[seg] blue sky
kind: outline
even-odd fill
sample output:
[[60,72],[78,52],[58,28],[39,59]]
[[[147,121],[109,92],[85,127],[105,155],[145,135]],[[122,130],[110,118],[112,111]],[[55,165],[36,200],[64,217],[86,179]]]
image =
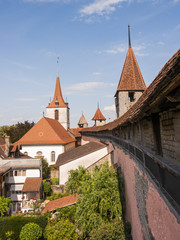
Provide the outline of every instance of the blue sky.
[[180,0],[174,0],[0,0],[0,87],[1,91],[0,98],[0,126],[13,124],[27,120],[36,122],[42,117],[51,98],[53,97],[57,73],[57,56],[60,60],[59,71],[63,96],[69,103],[70,109],[71,127],[76,127],[82,111],[91,127],[93,123],[92,118],[97,108],[97,102],[99,102],[100,109],[109,122],[115,118],[114,105],[114,95],[118,84],[128,47],[128,24],[131,24],[131,36],[132,46],[146,84],[150,84],[170,57],[179,49],[180,37]]

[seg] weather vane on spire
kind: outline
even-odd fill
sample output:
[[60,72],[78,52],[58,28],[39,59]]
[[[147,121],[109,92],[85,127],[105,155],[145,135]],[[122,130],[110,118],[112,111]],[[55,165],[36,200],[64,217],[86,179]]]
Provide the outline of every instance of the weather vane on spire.
[[129,44],[129,48],[131,48],[131,44],[130,33],[130,25],[128,25],[128,32]]
[[59,57],[57,57],[57,74],[59,77]]

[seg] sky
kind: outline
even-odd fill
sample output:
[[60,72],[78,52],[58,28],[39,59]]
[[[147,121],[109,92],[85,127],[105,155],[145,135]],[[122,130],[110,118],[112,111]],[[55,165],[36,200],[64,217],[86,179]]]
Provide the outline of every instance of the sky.
[[132,47],[147,86],[151,83],[165,64],[179,48],[180,38],[180,0],[0,0],[0,122],[0,126],[16,124],[17,122],[32,121],[36,122],[42,118],[51,99],[53,98],[57,74],[57,57],[59,57],[59,72],[61,87],[64,99],[69,103],[71,127],[76,127],[82,112],[91,127],[93,124],[92,118],[96,112],[98,103],[103,114],[108,122],[115,119],[114,97],[128,49],[128,23],[131,27],[131,39]]

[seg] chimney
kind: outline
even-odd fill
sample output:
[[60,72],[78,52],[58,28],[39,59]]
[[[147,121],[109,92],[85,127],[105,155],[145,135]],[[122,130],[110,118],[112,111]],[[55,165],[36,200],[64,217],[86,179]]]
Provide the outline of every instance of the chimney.
[[6,136],[5,139],[5,154],[8,158],[9,154],[10,140],[10,136]]

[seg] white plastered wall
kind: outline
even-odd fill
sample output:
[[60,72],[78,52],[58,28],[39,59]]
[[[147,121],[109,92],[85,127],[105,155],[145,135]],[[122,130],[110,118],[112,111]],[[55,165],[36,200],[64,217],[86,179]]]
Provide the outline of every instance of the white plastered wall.
[[67,130],[70,126],[69,119],[69,108],[67,107],[63,108],[46,108],[46,115],[48,118],[55,119],[55,110],[58,110],[59,112],[59,120],[58,120],[63,127]]
[[[46,161],[47,161],[49,165],[55,164],[57,159],[58,155],[64,152],[64,150],[63,145],[39,145],[35,146],[22,146],[22,148],[21,152],[23,153],[27,153],[29,155],[27,156],[33,157],[37,157],[37,153],[38,151],[42,152],[42,157],[43,155]],[[54,151],[55,153],[55,162],[52,162],[51,159],[51,152]]]
[[96,162],[103,157],[108,154],[108,150],[107,147],[105,147],[101,149],[89,154],[72,161],[63,165],[59,167],[59,184],[65,184],[67,182],[69,175],[69,171],[73,169],[74,170],[78,168],[79,166],[83,166],[83,167],[87,168]]

